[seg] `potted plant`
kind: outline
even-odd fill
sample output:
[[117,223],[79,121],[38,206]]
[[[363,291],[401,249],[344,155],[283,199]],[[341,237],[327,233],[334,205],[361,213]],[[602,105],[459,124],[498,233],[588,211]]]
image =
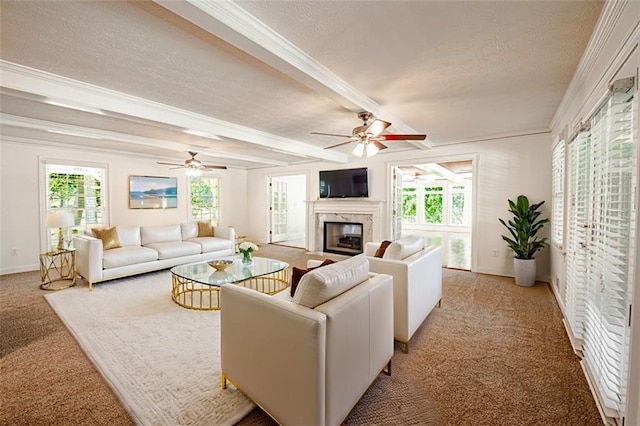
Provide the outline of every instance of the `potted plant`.
[[535,284],[536,266],[534,255],[546,245],[547,238],[538,238],[537,233],[550,220],[539,218],[541,214],[539,210],[544,203],[544,201],[534,204],[530,204],[528,198],[523,195],[519,195],[515,204],[512,200],[508,200],[509,207],[509,211],[513,214],[513,218],[507,222],[502,219],[498,219],[509,231],[511,237],[503,235],[502,237],[507,243],[509,247],[515,254],[514,261],[515,280],[517,285],[526,286],[531,286]]

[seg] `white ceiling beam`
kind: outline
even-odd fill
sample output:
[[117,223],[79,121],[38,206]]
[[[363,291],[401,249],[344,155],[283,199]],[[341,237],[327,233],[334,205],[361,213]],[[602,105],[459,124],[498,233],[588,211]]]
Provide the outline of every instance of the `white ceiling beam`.
[[46,97],[52,100],[77,104],[79,98],[85,106],[167,124],[187,129],[194,129],[253,144],[269,149],[277,149],[299,156],[340,163],[346,163],[350,160],[348,155],[340,152],[323,150],[319,147],[237,124],[217,119],[108,89],[6,61],[0,59],[0,73],[2,80],[0,84],[4,87]]
[[197,147],[187,144],[137,136],[115,132],[59,123],[43,120],[27,118],[8,114],[0,113],[0,121],[5,126],[11,126],[74,136],[84,138],[109,140],[140,145],[173,150],[181,152],[196,151],[200,154],[215,158],[226,158],[246,161],[273,166],[289,166],[287,162],[260,157],[225,152],[220,150]]
[[[154,0],[154,2],[164,7],[208,32],[218,37],[319,93],[332,99],[344,107],[354,112],[365,110],[377,117],[393,123],[393,128],[399,133],[420,133],[386,110],[379,104],[353,87],[327,68],[262,22],[233,1],[207,0]],[[426,141],[407,141],[421,150],[430,148],[431,144]]]

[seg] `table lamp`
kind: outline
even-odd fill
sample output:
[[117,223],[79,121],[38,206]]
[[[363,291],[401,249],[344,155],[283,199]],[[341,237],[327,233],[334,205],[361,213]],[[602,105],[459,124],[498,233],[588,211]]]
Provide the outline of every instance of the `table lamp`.
[[74,217],[72,213],[66,212],[51,212],[47,214],[46,221],[47,227],[52,228],[58,228],[58,237],[57,250],[59,251],[64,250],[63,228],[68,228],[74,226]]

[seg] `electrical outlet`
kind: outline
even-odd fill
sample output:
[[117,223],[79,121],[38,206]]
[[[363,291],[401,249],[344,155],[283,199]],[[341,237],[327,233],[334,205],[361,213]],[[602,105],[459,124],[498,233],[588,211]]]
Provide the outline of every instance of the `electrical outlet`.
[[499,250],[495,249],[492,252],[492,256],[494,257],[498,257],[499,255]]
[[17,256],[17,249],[15,248],[11,248],[10,251],[10,255],[13,256]]

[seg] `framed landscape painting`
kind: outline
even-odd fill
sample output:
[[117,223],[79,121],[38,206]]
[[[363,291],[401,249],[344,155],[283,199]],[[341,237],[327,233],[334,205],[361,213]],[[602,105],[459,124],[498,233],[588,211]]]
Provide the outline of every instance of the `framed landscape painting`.
[[177,177],[132,176],[131,176],[129,178],[129,209],[154,209],[177,208]]

